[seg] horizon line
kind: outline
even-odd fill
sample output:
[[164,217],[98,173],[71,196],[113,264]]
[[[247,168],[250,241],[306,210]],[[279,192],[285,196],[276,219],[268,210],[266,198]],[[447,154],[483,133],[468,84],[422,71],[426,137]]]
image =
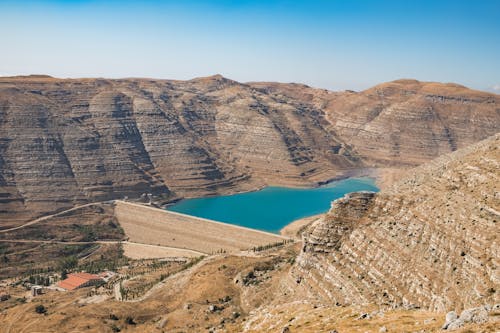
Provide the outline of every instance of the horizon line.
[[415,81],[416,83],[427,84],[432,84],[453,85],[473,91],[477,91],[495,95],[500,95],[500,92],[496,93],[493,86],[491,91],[473,88],[456,82],[430,81],[426,81],[413,78],[399,78],[392,80],[381,82],[362,90],[348,89],[334,90],[322,87],[317,87],[301,82],[293,81],[289,82],[279,81],[271,81],[267,80],[261,81],[246,81],[244,82],[232,79],[219,73],[206,76],[198,76],[187,79],[164,78],[146,77],[137,76],[123,77],[87,76],[89,77],[63,77],[53,76],[49,74],[31,73],[32,74],[2,75],[0,73],[0,79],[19,79],[23,78],[42,79],[71,80],[96,80],[100,79],[105,80],[148,80],[161,81],[186,82],[198,80],[215,78],[219,77],[228,80],[233,81],[239,84],[248,85],[261,83],[278,84],[300,85],[311,89],[322,90],[330,92],[345,92],[349,91],[360,92],[371,89],[383,84],[392,83],[400,83],[403,81]]

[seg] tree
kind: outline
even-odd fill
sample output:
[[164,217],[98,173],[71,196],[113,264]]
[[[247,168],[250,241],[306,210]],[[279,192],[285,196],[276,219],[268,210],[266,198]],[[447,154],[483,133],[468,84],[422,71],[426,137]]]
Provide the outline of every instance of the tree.
[[73,268],[77,266],[78,264],[78,258],[75,256],[68,256],[70,257],[63,258],[60,262],[61,269],[65,270]]
[[35,312],[39,314],[44,314],[48,311],[47,310],[44,305],[40,304],[35,307]]

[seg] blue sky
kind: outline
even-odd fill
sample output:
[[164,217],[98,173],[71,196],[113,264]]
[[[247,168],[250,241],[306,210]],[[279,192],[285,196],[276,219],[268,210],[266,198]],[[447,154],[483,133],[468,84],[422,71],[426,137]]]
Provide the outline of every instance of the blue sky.
[[352,89],[361,90],[381,82],[402,78],[414,78],[425,81],[457,82],[473,88],[492,91],[496,85],[500,94],[500,0],[403,0],[395,1],[342,0],[320,1],[117,1],[0,1],[0,75],[42,73],[60,77],[143,77],[185,79],[219,73],[239,81],[267,81],[298,82],[334,90]]

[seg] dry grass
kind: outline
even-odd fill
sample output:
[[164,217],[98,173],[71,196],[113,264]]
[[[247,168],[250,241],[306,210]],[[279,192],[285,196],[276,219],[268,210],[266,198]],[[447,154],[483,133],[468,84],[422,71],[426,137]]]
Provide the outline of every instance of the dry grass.
[[[393,310],[381,311],[375,306],[344,307],[326,306],[318,306],[302,301],[288,303],[261,308],[257,312],[238,328],[234,327],[234,331],[242,331],[250,333],[264,332],[275,333],[282,332],[284,327],[288,327],[291,333],[298,332],[305,333],[328,332],[333,331],[355,333],[378,333],[383,326],[390,332],[406,333],[421,332],[442,332],[445,314],[420,310]],[[489,322],[482,324],[469,324],[455,332],[459,333],[472,332],[476,333],[483,332],[500,332],[500,323],[490,316]],[[368,319],[358,319],[363,312],[371,315]]]
[[[415,310],[388,310],[381,314],[376,306],[337,307],[307,299],[301,294],[292,294],[287,286],[288,272],[291,266],[289,262],[294,255],[292,248],[299,244],[295,244],[264,257],[224,256],[211,256],[194,266],[169,277],[146,299],[135,302],[120,302],[108,300],[95,304],[80,305],[77,300],[85,298],[89,289],[63,293],[51,293],[36,298],[33,303],[24,304],[13,300],[10,308],[0,313],[0,332],[112,332],[113,326],[119,327],[122,332],[205,332],[212,328],[219,332],[280,332],[287,325],[292,333],[328,332],[334,329],[341,333],[352,332],[378,332],[383,325],[390,332],[440,332],[445,314]],[[131,282],[127,287],[136,288],[155,280],[175,265],[162,267],[148,273],[147,261],[135,267],[133,263],[122,273],[142,275],[140,279]],[[457,332],[498,332],[498,322],[491,316],[489,323],[465,327]],[[251,271],[255,272],[255,283],[243,284],[241,279]],[[34,310],[37,304],[43,304],[47,309],[47,315],[37,314]],[[372,314],[370,319],[356,320],[363,312]],[[221,311],[211,312],[208,307],[215,304],[220,307]],[[163,320],[166,324],[160,329],[156,328]],[[133,319],[134,325],[127,322],[129,317]],[[11,292],[15,298],[19,293]]]
[[393,168],[388,167],[384,168],[378,168],[375,172],[376,182],[377,186],[383,190],[386,189],[396,182],[408,175],[409,169],[407,168]]

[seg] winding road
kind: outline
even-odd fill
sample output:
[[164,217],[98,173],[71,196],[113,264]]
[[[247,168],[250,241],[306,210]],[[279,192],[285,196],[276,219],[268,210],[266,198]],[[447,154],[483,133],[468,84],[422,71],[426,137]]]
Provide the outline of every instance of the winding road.
[[94,202],[78,206],[56,213],[37,218],[19,226],[0,230],[0,233],[4,233],[24,228],[46,220],[55,217],[63,215],[69,212],[70,212],[83,208],[106,203],[110,203],[108,204],[115,202],[112,200],[110,201]]
[[[116,244],[131,245],[143,247],[174,251],[181,251],[194,256],[198,256],[207,255],[207,253],[178,247],[156,245],[117,240],[104,240],[84,242],[72,241],[41,240],[23,239],[16,239],[10,240],[4,239],[0,239],[0,242],[9,243],[33,243],[56,244],[74,245],[97,244]],[[63,215],[73,211],[87,207],[95,206],[105,204],[110,204],[114,203],[114,199],[110,201],[95,202],[77,206],[63,211],[37,218],[19,226],[1,230],[0,233],[5,233],[21,229],[42,222],[51,218]]]

